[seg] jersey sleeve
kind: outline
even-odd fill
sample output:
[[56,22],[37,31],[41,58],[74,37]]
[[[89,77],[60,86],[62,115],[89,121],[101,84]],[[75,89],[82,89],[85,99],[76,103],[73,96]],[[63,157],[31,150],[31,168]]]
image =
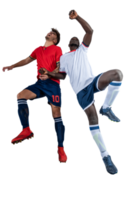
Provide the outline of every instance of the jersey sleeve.
[[81,48],[86,54],[88,51],[89,46],[87,46],[83,41],[79,48]]
[[65,73],[66,75],[66,64],[64,56],[61,56],[60,59],[60,66],[59,73]]
[[30,58],[32,59],[36,59],[36,56],[37,48],[31,53]]
[[62,56],[62,51],[60,47],[57,49],[56,56],[56,63],[57,65],[60,61],[60,57]]

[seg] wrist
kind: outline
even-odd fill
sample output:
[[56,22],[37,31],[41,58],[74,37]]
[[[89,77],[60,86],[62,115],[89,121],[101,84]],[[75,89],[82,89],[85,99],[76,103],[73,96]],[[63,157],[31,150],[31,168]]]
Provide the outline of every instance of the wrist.
[[14,69],[14,64],[12,63],[8,65],[11,69],[12,68],[13,71]]
[[75,19],[77,21],[79,21],[82,17],[82,16],[79,12],[78,15]]

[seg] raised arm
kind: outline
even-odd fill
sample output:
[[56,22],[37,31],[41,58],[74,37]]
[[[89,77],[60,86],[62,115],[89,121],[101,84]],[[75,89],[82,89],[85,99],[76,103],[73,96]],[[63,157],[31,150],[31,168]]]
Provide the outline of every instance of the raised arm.
[[93,29],[91,27],[84,19],[79,16],[75,10],[71,10],[69,13],[70,20],[71,19],[76,19],[81,25],[82,26],[86,33],[83,39],[83,41],[88,47],[90,45],[93,33]]

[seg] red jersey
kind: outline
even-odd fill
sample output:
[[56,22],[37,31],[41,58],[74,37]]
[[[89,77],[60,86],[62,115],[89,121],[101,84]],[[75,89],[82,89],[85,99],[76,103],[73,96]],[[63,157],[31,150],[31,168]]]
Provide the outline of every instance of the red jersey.
[[[41,68],[45,68],[49,71],[52,72],[56,67],[56,63],[60,61],[60,58],[62,54],[62,51],[60,47],[53,45],[52,45],[48,47],[42,46],[41,46],[35,49],[30,56],[32,58],[37,60],[37,73],[38,73],[37,77],[39,80],[39,76],[40,74],[38,70]],[[58,83],[60,83],[59,79],[49,78],[52,80]]]

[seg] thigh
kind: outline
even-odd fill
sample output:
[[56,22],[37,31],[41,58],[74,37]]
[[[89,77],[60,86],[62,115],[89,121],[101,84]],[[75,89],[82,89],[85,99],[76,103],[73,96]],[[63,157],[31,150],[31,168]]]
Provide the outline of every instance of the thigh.
[[17,96],[18,99],[31,99],[36,98],[37,95],[31,91],[27,89],[24,89],[24,90],[20,92]]
[[106,88],[110,83],[111,82],[113,81],[113,78],[115,74],[115,70],[111,70],[109,71],[108,71],[102,74],[99,79],[98,84],[99,91],[100,90],[102,90]]
[[31,85],[24,89],[30,91],[32,95],[32,93],[35,94],[30,96],[32,97],[28,99],[32,100],[37,98],[41,98],[45,96],[44,90],[43,92],[42,90],[42,86],[39,82],[38,80],[35,84]]
[[98,124],[98,117],[94,103],[92,105],[85,110],[85,112],[88,118],[89,122],[90,125],[94,125]]
[[56,118],[61,116],[61,111],[60,107],[56,106],[51,103],[50,103],[52,111],[52,114],[53,118]]

